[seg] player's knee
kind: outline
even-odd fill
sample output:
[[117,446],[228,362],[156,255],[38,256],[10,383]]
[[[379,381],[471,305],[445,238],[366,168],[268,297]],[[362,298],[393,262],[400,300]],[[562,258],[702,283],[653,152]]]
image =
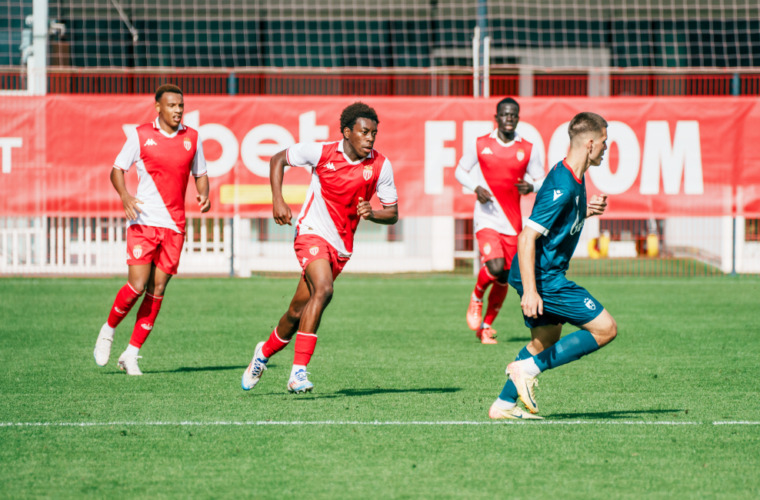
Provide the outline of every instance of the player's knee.
[[499,280],[502,276],[502,273],[504,273],[504,269],[505,261],[503,258],[495,258],[497,259],[492,259],[486,262],[486,266],[490,274]]
[[333,287],[331,283],[316,286],[312,294],[312,299],[320,302],[326,305],[331,301],[333,294]]
[[616,321],[610,316],[608,322],[602,327],[598,333],[602,340],[601,345],[605,345],[611,342],[616,338],[618,329]]

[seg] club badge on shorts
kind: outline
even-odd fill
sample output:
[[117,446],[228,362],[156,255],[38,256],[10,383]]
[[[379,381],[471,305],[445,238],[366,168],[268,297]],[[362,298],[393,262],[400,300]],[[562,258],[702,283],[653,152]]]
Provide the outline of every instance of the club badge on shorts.
[[491,247],[490,243],[486,243],[483,248],[484,253],[485,255],[489,255],[491,252]]
[[141,257],[142,253],[142,249],[141,245],[135,245],[132,250],[133,257],[136,259],[138,259]]
[[522,161],[525,157],[525,153],[524,150],[520,149],[519,149],[516,154],[517,159],[518,161]]
[[317,255],[319,251],[319,247],[315,246],[314,246],[309,249],[309,253],[313,256],[315,256]]
[[372,177],[373,173],[373,169],[372,165],[365,165],[364,168],[363,173],[363,177],[365,181],[369,181]]
[[185,138],[183,143],[186,150],[186,151],[190,151],[190,150],[192,146],[191,142],[189,138]]

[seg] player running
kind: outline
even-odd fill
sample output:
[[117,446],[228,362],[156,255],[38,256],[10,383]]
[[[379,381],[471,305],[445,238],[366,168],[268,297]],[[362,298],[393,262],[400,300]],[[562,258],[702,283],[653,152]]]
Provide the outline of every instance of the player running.
[[[576,115],[569,124],[570,147],[567,157],[551,169],[538,193],[530,218],[518,238],[518,249],[509,274],[509,282],[521,295],[521,306],[526,325],[531,329],[531,341],[507,367],[508,379],[499,396],[488,411],[491,419],[537,418],[538,406],[535,396],[536,377],[542,372],[576,360],[585,355],[595,351],[612,341],[617,335],[617,323],[603,305],[583,288],[568,280],[565,275],[577,244],[586,218],[603,213],[607,206],[606,195],[595,196],[587,203],[584,173],[592,166],[600,165],[607,146],[607,121],[595,113],[584,112]],[[570,323],[582,328],[560,339],[563,323]],[[530,413],[523,412],[516,404],[518,396]]]
[[[129,375],[142,375],[138,362],[140,349],[152,330],[160,310],[166,286],[171,278],[177,271],[185,235],[185,195],[190,174],[194,177],[200,211],[204,213],[210,210],[209,186],[205,159],[197,131],[181,124],[184,108],[183,93],[179,87],[167,84],[159,87],[155,94],[155,108],[158,116],[152,123],[144,124],[128,132],[126,141],[112,168],[110,178],[121,199],[128,222],[127,245],[128,281],[118,292],[107,320],[100,330],[94,351],[95,363],[104,367],[109,359],[116,328],[145,291],[145,296],[138,311],[135,325],[129,344],[118,360],[118,367]],[[125,184],[125,172],[136,165],[139,180],[136,196],[129,194]]]
[[[466,146],[455,172],[458,181],[477,195],[473,218],[482,264],[466,315],[468,326],[484,344],[496,344],[496,332],[492,327],[507,294],[509,269],[517,247],[517,235],[522,227],[520,196],[540,190],[544,173],[542,161],[533,145],[515,132],[519,119],[519,105],[513,98],[505,98],[497,104],[495,117],[497,129]],[[482,318],[483,298],[487,288],[492,285],[485,316]],[[483,186],[471,175],[474,167],[479,164],[482,175]]]
[[[270,358],[285,347],[296,334],[294,360],[287,388],[292,393],[310,392],[314,386],[308,379],[306,369],[317,344],[317,331],[322,314],[332,298],[334,282],[352,255],[354,235],[361,218],[380,224],[395,224],[398,219],[397,194],[390,161],[373,148],[377,133],[379,121],[375,110],[359,101],[343,109],[340,118],[340,126],[343,139],[333,143],[298,143],[272,157],[270,161],[270,179],[273,196],[273,216],[278,225],[291,224],[292,214],[282,195],[283,172],[286,165],[311,168],[311,182],[296,225],[295,252],[303,271],[298,285],[289,307],[268,339],[257,344],[252,361],[243,374],[241,383],[243,390],[250,390],[257,384]],[[376,192],[383,208],[375,211],[368,202]]]

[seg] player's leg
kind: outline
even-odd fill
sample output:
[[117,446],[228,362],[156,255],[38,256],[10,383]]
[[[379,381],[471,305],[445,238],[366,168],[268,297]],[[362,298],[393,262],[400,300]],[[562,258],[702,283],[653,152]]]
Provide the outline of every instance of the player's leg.
[[147,338],[151,334],[162,305],[164,293],[172,275],[164,271],[159,266],[152,264],[144,298],[137,312],[135,324],[128,346],[119,359],[118,366],[129,375],[143,375],[138,365],[139,352]]
[[241,387],[245,390],[251,390],[259,381],[267,365],[269,358],[286,347],[297,330],[302,312],[311,295],[308,285],[305,279],[301,276],[296,290],[287,311],[280,319],[277,326],[270,334],[269,338],[265,341],[259,342],[256,346],[252,360],[244,372],[241,381]]
[[304,271],[304,276],[309,288],[310,297],[301,314],[294,347],[294,359],[290,379],[288,383],[288,390],[295,393],[313,390],[313,384],[308,380],[306,368],[313,354],[317,341],[317,331],[322,315],[332,298],[334,278],[333,267],[330,261],[325,259],[317,259],[308,264]]
[[[508,378],[503,387],[501,392],[489,411],[489,417],[496,419],[510,419],[537,418],[522,411],[516,404],[518,397],[518,392],[512,378]],[[531,329],[532,340],[519,352],[515,360],[518,361],[529,358],[549,347],[558,341],[561,335],[562,324],[555,325],[547,325],[536,327]],[[532,384],[530,391],[535,401],[535,388]]]
[[476,237],[481,258],[481,267],[479,271],[475,287],[471,295],[470,301],[466,315],[467,324],[470,329],[477,332],[476,334],[480,339],[480,333],[482,318],[483,299],[488,287],[497,279],[498,271],[494,274],[490,272],[486,262],[494,258],[493,252],[497,251],[498,245],[498,233],[490,229],[482,229],[476,233]]
[[[538,410],[530,389],[539,373],[574,361],[597,350],[614,339],[617,333],[617,327],[612,317],[594,297],[581,287],[570,281],[557,292],[544,295],[544,311],[565,318],[567,322],[577,325],[582,325],[580,330],[575,331],[528,359],[511,363],[507,368],[510,376],[515,384],[520,398],[529,410],[534,413]],[[592,328],[596,334],[591,333],[587,328]]]
[[150,275],[151,264],[146,264],[132,265],[128,266],[128,279],[126,284],[118,291],[106,321],[102,326],[98,335],[94,352],[94,356],[96,364],[104,367],[109,361],[113,341],[116,328],[127,315],[143,293]]
[[480,327],[479,335],[483,344],[496,344],[496,331],[492,326],[502,306],[508,291],[508,285],[507,281],[509,272],[505,267],[505,257],[498,257],[487,261],[484,266],[488,271],[489,274],[495,277],[492,283],[491,290],[488,296],[488,303],[483,321]]

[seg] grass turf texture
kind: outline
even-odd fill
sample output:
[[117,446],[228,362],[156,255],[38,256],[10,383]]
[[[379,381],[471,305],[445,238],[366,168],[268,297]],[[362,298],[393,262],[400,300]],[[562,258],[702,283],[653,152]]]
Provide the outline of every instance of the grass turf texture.
[[[760,425],[713,425],[714,421],[758,421],[760,338],[757,317],[760,278],[576,278],[609,309],[619,323],[620,337],[602,351],[542,375],[538,398],[542,415],[554,424],[491,425],[486,412],[505,381],[504,366],[529,339],[512,289],[497,321],[499,345],[482,347],[466,327],[464,315],[474,278],[462,276],[360,277],[345,275],[337,281],[335,296],[322,321],[319,344],[309,367],[316,391],[306,395],[289,395],[285,388],[292,360],[292,346],[273,358],[256,390],[242,392],[239,379],[258,341],[265,339],[288,304],[296,278],[173,279],[154,331],[141,352],[144,377],[126,377],[114,365],[128,341],[134,321],[134,310],[117,330],[111,362],[102,369],[91,359],[95,339],[122,279],[0,279],[0,364],[0,424],[0,497],[119,497],[394,498],[756,498],[760,493]],[[372,425],[344,424],[272,425],[209,425],[210,422],[478,422],[484,425]],[[88,427],[6,425],[18,423],[118,423]],[[178,425],[184,420],[205,425]]]

